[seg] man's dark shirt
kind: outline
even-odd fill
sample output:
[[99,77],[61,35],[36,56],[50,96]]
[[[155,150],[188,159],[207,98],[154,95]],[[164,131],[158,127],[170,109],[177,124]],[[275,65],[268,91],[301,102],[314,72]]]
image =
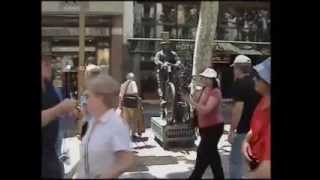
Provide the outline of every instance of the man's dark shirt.
[[[42,177],[50,177],[61,178],[61,177],[63,173],[63,166],[59,159],[58,160],[56,149],[55,147],[57,142],[59,126],[59,122],[58,120],[54,120],[41,129],[42,149]],[[59,103],[59,98],[53,87],[52,83],[46,82],[46,91],[42,93],[42,105],[41,109],[44,110],[48,109],[52,107],[53,107]]]
[[249,131],[251,118],[256,106],[257,105],[259,101],[261,96],[255,91],[255,87],[254,83],[253,78],[252,76],[246,76],[241,79],[236,80],[233,85],[232,92],[233,100],[236,102],[243,102],[244,104],[242,115],[237,128],[237,133],[246,133]]

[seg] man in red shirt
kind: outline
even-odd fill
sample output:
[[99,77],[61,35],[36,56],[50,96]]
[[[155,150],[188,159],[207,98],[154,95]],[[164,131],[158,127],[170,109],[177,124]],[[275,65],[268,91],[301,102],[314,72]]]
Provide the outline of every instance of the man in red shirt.
[[271,178],[271,160],[270,153],[271,149],[270,136],[271,132],[270,119],[271,104],[270,103],[270,87],[271,83],[270,72],[271,58],[269,58],[253,68],[257,71],[257,76],[255,79],[255,90],[263,96],[256,108],[251,121],[250,129],[244,142],[243,141],[242,150],[245,157],[248,161],[250,166],[250,171],[247,176],[249,178]]

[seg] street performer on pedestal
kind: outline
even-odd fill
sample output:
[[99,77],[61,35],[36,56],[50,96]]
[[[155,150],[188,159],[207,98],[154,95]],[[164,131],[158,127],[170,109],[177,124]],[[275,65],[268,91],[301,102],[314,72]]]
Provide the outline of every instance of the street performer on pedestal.
[[[163,38],[164,40],[160,43],[161,45],[161,50],[156,53],[154,60],[154,62],[156,65],[157,71],[156,69],[158,88],[158,93],[160,97],[161,103],[160,101],[161,108],[166,103],[164,99],[165,95],[165,83],[167,79],[168,78],[172,79],[172,77],[167,77],[167,69],[163,68],[170,63],[174,67],[179,67],[181,63],[178,56],[176,52],[172,50],[170,46],[171,44],[167,36]],[[164,116],[162,113],[162,117]],[[165,33],[162,34],[165,35]]]

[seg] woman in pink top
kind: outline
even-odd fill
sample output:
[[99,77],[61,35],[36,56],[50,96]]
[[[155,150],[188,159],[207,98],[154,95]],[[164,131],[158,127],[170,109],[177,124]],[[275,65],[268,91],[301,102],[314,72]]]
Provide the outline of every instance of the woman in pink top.
[[203,85],[203,89],[198,101],[193,98],[190,98],[190,102],[195,109],[198,116],[198,125],[201,138],[200,143],[198,147],[195,168],[190,177],[191,179],[196,178],[201,178],[207,167],[210,165],[215,178],[220,179],[224,179],[224,174],[219,153],[217,147],[217,145],[223,133],[224,128],[224,124],[221,113],[220,107],[222,96],[218,84],[216,71],[208,67],[204,72],[200,74]]

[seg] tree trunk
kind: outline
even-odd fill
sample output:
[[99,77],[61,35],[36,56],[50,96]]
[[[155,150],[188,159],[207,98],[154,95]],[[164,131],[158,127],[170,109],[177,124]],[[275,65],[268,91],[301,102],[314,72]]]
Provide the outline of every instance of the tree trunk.
[[[194,53],[193,60],[193,69],[192,73],[193,77],[197,77],[203,70],[211,64],[212,51],[215,43],[214,37],[215,38],[217,23],[218,18],[219,2],[217,1],[202,1],[201,3],[200,12],[197,30],[196,36]],[[193,94],[195,85],[198,83],[198,78],[193,78],[192,83],[191,89],[191,93]]]

